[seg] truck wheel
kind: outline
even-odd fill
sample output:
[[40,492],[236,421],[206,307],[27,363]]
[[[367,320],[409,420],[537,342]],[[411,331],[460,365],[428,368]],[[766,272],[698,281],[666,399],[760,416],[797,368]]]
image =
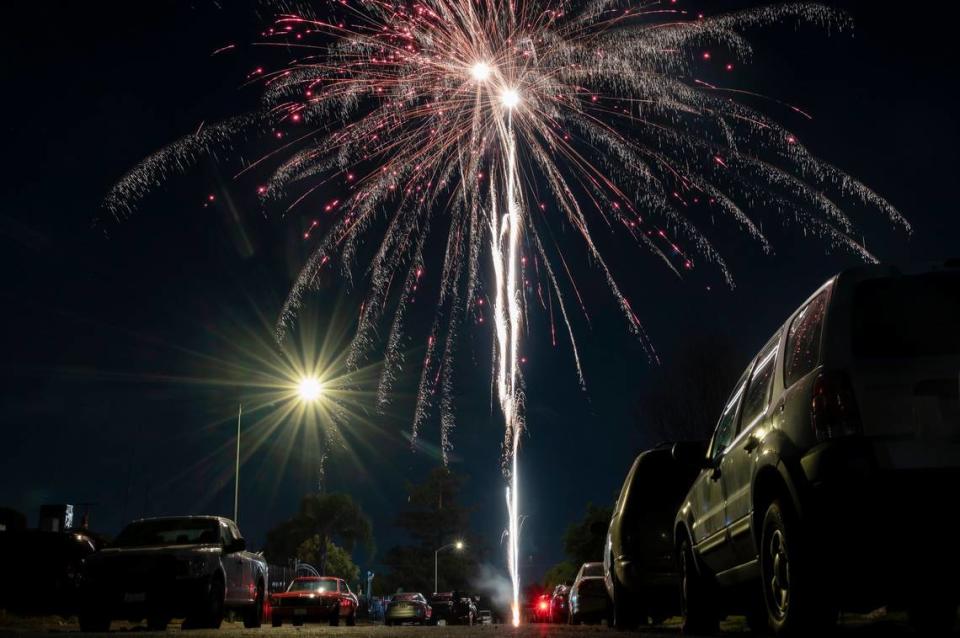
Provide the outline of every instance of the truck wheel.
[[718,615],[715,609],[710,584],[697,568],[692,548],[688,539],[684,539],[681,543],[679,553],[682,586],[681,587],[681,597],[683,621],[682,630],[684,634],[716,634],[719,628]]
[[260,628],[263,622],[264,600],[263,583],[258,581],[254,603],[243,611],[243,623],[245,628]]
[[352,627],[356,625],[356,608],[346,617],[346,626]]
[[836,623],[837,611],[824,600],[815,580],[817,570],[814,558],[806,554],[805,540],[796,517],[790,508],[781,505],[780,500],[774,500],[768,507],[763,521],[760,552],[761,582],[769,626],[777,636],[817,635],[825,632]]
[[79,619],[79,625],[82,632],[105,633],[109,632],[111,623],[110,619],[98,613],[85,612],[80,614]]
[[611,578],[613,585],[613,596],[611,616],[613,620],[609,624],[619,630],[623,630],[632,631],[636,629],[639,623],[638,615],[631,604],[633,601],[629,600],[629,594],[625,588],[619,581],[615,572],[611,568]]
[[215,576],[212,580],[207,598],[199,607],[193,615],[187,617],[183,624],[183,629],[220,629],[224,616],[225,587],[221,576]]
[[339,626],[340,622],[340,617],[339,604],[337,608],[329,618],[329,626]]
[[161,616],[148,616],[147,621],[147,628],[151,631],[165,631],[171,620],[171,617]]
[[941,594],[934,593],[927,591],[908,607],[908,616],[911,626],[921,635],[949,635],[957,623],[957,610],[958,606],[956,601],[947,599]]
[[271,619],[271,623],[273,627],[281,627],[283,623],[281,615],[274,613]]

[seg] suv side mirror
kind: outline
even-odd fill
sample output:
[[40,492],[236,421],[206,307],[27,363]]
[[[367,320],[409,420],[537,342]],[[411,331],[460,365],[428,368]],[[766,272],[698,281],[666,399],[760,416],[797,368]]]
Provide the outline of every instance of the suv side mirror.
[[230,554],[244,551],[246,548],[246,542],[244,538],[240,538],[232,540],[232,541],[224,545],[224,553]]

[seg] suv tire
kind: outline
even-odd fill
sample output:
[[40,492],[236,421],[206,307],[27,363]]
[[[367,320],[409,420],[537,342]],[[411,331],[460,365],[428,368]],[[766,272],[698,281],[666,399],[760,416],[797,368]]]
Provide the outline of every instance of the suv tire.
[[679,553],[681,577],[682,613],[683,619],[682,630],[684,634],[715,634],[719,628],[718,615],[715,610],[714,603],[715,598],[712,594],[709,582],[700,572],[697,567],[689,539],[681,541]]
[[913,603],[908,608],[908,615],[911,626],[921,635],[950,635],[957,622],[957,610],[958,606],[956,600],[945,596],[941,593],[931,592],[927,590]]
[[837,621],[837,612],[821,596],[822,588],[818,588],[815,577],[818,572],[814,557],[807,550],[804,536],[794,511],[776,499],[768,506],[763,520],[760,549],[761,583],[769,627],[777,636],[790,636],[813,635],[828,631]]
[[79,625],[82,632],[105,633],[109,632],[111,623],[110,618],[97,613],[84,612],[79,615]]
[[612,620],[609,624],[619,630],[635,631],[640,623],[639,619],[643,614],[638,614],[628,592],[624,586],[620,583],[613,568],[612,560],[610,574],[613,587],[613,600],[611,605],[612,609],[611,614]]

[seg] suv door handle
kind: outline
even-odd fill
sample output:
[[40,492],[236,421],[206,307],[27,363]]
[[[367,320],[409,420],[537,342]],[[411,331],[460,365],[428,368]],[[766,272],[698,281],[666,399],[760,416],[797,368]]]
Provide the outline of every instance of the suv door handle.
[[760,442],[759,438],[755,434],[750,434],[747,439],[743,447],[746,452],[751,452],[759,446]]

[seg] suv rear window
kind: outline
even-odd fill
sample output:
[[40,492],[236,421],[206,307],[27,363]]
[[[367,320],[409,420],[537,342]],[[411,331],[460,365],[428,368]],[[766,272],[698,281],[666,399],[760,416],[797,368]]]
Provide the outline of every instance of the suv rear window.
[[818,365],[820,339],[828,292],[824,290],[808,303],[796,316],[791,322],[785,346],[784,367],[784,386],[789,387],[796,381],[811,372]]
[[960,272],[937,272],[864,281],[857,286],[854,295],[852,342],[854,356],[864,358],[960,355]]

